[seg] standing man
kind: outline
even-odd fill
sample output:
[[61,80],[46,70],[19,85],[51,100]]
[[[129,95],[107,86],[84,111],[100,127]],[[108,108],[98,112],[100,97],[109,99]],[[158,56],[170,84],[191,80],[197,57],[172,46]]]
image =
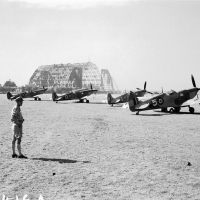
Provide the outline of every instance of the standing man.
[[[21,111],[20,107],[21,107],[23,103],[23,99],[20,97],[19,97],[15,99],[15,100],[17,104],[13,107],[11,114],[11,122],[13,122],[12,128],[13,132],[12,149],[13,151],[12,158],[28,158],[22,154],[21,151],[21,144],[23,125],[22,125],[24,121]],[[17,147],[19,154],[18,156],[15,152],[15,144],[17,140]]]

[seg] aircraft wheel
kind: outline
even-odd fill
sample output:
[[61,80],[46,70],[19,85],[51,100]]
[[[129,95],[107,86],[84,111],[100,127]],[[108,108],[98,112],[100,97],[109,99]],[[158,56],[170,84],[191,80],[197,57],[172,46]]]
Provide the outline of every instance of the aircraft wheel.
[[79,103],[83,103],[83,99],[78,100],[81,102]]
[[139,112],[137,112],[136,115],[139,115]]
[[175,107],[174,110],[175,113],[179,113],[181,108],[179,107]]
[[41,98],[38,98],[39,101],[41,101]]
[[34,100],[37,101],[37,97],[35,97]]
[[174,109],[172,107],[169,111],[169,112],[173,113],[174,111]]
[[193,114],[195,110],[193,107],[190,107],[189,110],[191,114]]
[[86,100],[86,103],[89,103],[89,100]]
[[113,106],[113,104],[110,105]]

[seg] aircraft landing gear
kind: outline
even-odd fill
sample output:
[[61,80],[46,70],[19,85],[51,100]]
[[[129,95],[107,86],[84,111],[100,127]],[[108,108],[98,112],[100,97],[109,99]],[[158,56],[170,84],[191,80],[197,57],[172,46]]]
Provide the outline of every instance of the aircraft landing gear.
[[189,111],[192,115],[194,113],[195,109],[193,107],[189,107]]
[[36,100],[41,101],[41,98],[37,97],[34,97],[34,100],[36,101],[38,101]]
[[139,110],[137,113],[136,111],[136,115],[139,115]]
[[167,108],[163,108],[162,107],[161,112],[167,112]]
[[173,107],[175,108],[171,108],[169,111],[169,112],[174,113],[179,113],[181,109],[180,107]]
[[174,110],[175,113],[179,113],[181,109],[180,107],[175,107]]
[[79,103],[85,103],[83,102],[88,103],[89,103],[89,100],[85,98],[86,99],[79,99]]

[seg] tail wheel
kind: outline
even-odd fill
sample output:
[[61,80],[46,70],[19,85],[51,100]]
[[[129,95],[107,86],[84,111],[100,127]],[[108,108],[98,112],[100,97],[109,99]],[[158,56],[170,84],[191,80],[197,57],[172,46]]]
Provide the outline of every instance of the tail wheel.
[[193,107],[190,107],[189,110],[191,114],[193,114],[195,110]]
[[89,100],[86,100],[86,103],[89,103]]

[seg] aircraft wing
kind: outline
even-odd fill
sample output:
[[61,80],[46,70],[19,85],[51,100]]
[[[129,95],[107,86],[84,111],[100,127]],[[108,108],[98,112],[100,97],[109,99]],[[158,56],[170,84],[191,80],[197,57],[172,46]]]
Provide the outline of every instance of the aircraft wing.
[[142,105],[141,104],[140,109],[144,109],[148,108],[149,104],[150,103],[147,103]]
[[62,99],[62,97],[59,97],[55,100],[58,101]]
[[200,100],[198,99],[191,99],[187,101],[182,104],[181,107],[186,107],[192,105],[196,105],[194,104],[200,103]]
[[37,96],[37,94],[38,93],[34,92],[30,94],[32,97]]
[[152,110],[157,109],[161,107],[165,100],[165,94],[160,94],[149,98],[145,97],[146,98],[142,97],[144,98],[138,98],[139,102],[138,103],[135,107],[136,109],[143,110]]
[[121,102],[120,101],[120,99],[118,99],[114,102],[117,103]]
[[149,97],[137,97],[139,101],[140,100],[143,104],[149,104],[149,103],[153,101],[151,100],[154,100],[160,97],[163,97],[165,95],[163,94],[157,94],[159,95],[155,95],[152,97],[153,96]]

